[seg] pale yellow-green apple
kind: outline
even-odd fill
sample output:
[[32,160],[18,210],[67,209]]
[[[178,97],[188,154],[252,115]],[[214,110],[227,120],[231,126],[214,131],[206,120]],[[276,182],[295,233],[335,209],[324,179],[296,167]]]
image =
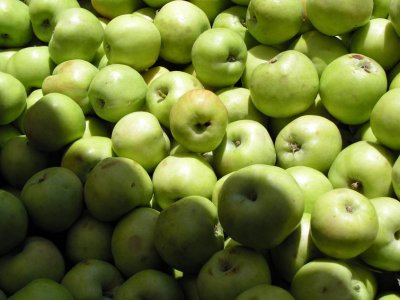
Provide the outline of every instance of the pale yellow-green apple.
[[160,212],[150,207],[139,207],[120,218],[114,227],[111,242],[112,255],[114,264],[126,278],[131,276],[138,272],[148,269],[153,269],[162,270],[165,264],[155,246],[155,229]]
[[92,112],[92,108],[88,96],[88,90],[91,82],[99,70],[93,64],[81,59],[73,59],[61,63],[56,66],[51,74],[44,79],[41,87],[44,95],[55,92],[63,94],[68,96],[78,103],[85,115]]
[[252,287],[261,284],[271,284],[271,271],[266,259],[262,254],[250,248],[238,245],[226,248],[215,253],[201,268],[197,276],[196,282],[198,291],[199,300],[213,299],[224,300],[235,299],[239,294]]
[[66,273],[62,279],[61,283],[71,294],[74,300],[95,300],[100,299],[104,300],[108,299],[112,299],[116,290],[124,281],[124,279],[118,269],[111,263],[97,259],[87,259],[72,266]]
[[55,280],[57,283],[61,280],[65,273],[66,268],[64,258],[61,252],[54,242],[47,238],[39,236],[28,236],[19,247],[0,257],[0,289],[4,291],[8,296],[16,292],[35,279],[44,278]]
[[391,2],[391,0],[374,0],[374,3],[373,10],[371,18],[387,18],[389,14],[389,10]]
[[59,93],[51,93],[42,97],[36,102],[26,111],[23,122],[24,132],[33,146],[40,150],[52,152],[59,150],[65,146],[82,137],[85,130],[85,117],[83,112],[79,105],[74,100],[67,96]]
[[0,194],[0,254],[1,256],[5,254],[23,242],[26,237],[28,230],[28,221],[29,223],[28,215],[24,206],[20,199],[16,196],[9,192],[5,190],[1,189]]
[[218,0],[214,1],[204,0],[188,0],[192,3],[203,10],[206,14],[211,24],[212,24],[218,14],[231,6],[232,6],[232,2],[229,0]]
[[[157,12],[157,9],[149,6],[144,6],[134,11],[133,14],[139,16],[143,17],[150,21],[154,22],[154,19]],[[164,0],[160,0],[162,1]]]
[[166,157],[159,163],[153,173],[152,178],[154,189],[154,201],[160,208],[164,209],[176,201],[186,196],[197,195],[211,199],[212,192],[217,179],[217,177],[213,169],[203,156],[195,153],[178,153]]
[[304,196],[299,186],[293,177],[282,168],[275,166],[260,164],[254,164],[235,171],[224,182],[219,193],[218,202],[218,214],[220,222],[226,234],[236,241],[245,246],[260,249],[266,249],[274,247],[278,245],[293,232],[300,223],[304,210]]
[[39,278],[30,282],[19,290],[10,296],[8,299],[13,300],[50,300],[54,299],[61,300],[74,300],[73,296],[68,290],[68,289],[55,280],[46,278]]
[[75,141],[67,147],[67,149],[63,152],[60,163],[60,166],[69,169],[75,173],[83,183],[85,183],[88,175],[98,162],[107,157],[114,156],[111,139],[109,137],[99,136],[91,136],[89,137],[81,138]]
[[187,196],[180,199],[161,211],[154,228],[154,244],[158,252],[162,258],[169,266],[186,274],[196,274],[200,269],[210,258],[215,253],[224,248],[224,236],[223,231],[218,222],[217,208],[209,199],[202,196]]
[[301,267],[294,277],[291,283],[290,291],[296,300],[315,300],[324,299],[328,300],[343,299],[356,299],[371,300],[375,299],[377,288],[377,281],[374,273],[364,266],[354,262],[337,260],[328,258],[314,260]]
[[275,165],[276,161],[276,155],[274,143],[267,130],[261,123],[251,120],[238,120],[227,124],[226,133],[222,141],[217,148],[213,150],[213,166],[216,172],[220,176],[222,176],[240,169],[246,166],[257,164]]
[[280,300],[295,300],[295,298],[291,295],[289,291],[288,291],[282,287],[276,285],[266,284],[261,284],[252,287],[239,294],[235,299],[238,300],[245,300],[256,299],[265,300],[269,299]]
[[105,53],[108,59],[108,64],[124,64],[129,66],[140,72],[149,68],[155,64],[159,56],[161,44],[161,36],[159,31],[153,22],[143,17],[132,14],[125,14],[113,18],[106,26],[104,30],[104,38],[103,45]]
[[191,53],[192,62],[196,76],[204,85],[217,88],[227,87],[235,84],[239,81],[244,71],[247,54],[247,47],[244,41],[233,29],[227,28],[212,28],[203,32],[194,42]]
[[0,0],[0,48],[24,47],[32,40],[33,36],[33,32],[30,18],[29,13],[29,9],[27,5],[23,1],[7,0]]
[[358,127],[355,133],[355,138],[358,142],[360,140],[362,141],[366,141],[379,144],[379,142],[373,132],[370,123],[370,121],[368,121],[363,124],[359,126]]
[[33,31],[36,37],[41,41],[47,43],[49,42],[55,26],[57,17],[61,12],[69,8],[73,8],[80,7],[80,3],[76,0],[63,0],[59,1],[47,0],[29,0],[28,6],[29,8],[29,15],[31,22]]
[[88,94],[89,100],[93,108],[96,115],[105,120],[114,123],[127,114],[136,111],[141,110],[145,103],[146,94],[148,88],[146,83],[138,71],[129,66],[121,64],[112,64],[102,68],[94,77],[89,87]]
[[326,35],[335,36],[347,33],[352,31],[356,28],[365,25],[370,19],[372,15],[374,3],[374,0],[348,0],[332,1],[306,0],[305,4],[307,17],[315,28]]
[[346,124],[355,125],[364,123],[369,119],[372,109],[381,96],[387,91],[387,79],[386,74],[381,65],[374,60],[364,55],[355,53],[349,53],[337,58],[327,65],[320,78],[320,82],[319,93],[323,104],[327,111],[339,121]]
[[228,113],[226,107],[217,95],[209,90],[203,89],[196,89],[187,92],[180,97],[172,106],[169,117],[171,133],[175,140],[185,148],[191,151],[199,153],[203,153],[214,150],[221,142],[224,136],[228,122]]
[[259,43],[267,45],[274,45],[286,42],[298,34],[303,23],[303,10],[301,1],[295,0],[251,0],[248,5],[246,19],[246,23],[248,30],[251,34]]
[[318,93],[319,83],[319,78],[317,70],[309,57],[299,51],[293,50],[287,50],[280,53],[266,62],[259,65],[254,69],[250,78],[249,88],[253,102],[257,109],[266,115],[272,117],[288,117],[303,112],[313,104]]
[[146,109],[156,117],[162,125],[168,128],[170,127],[170,119],[169,119],[171,108],[178,100],[182,95],[191,90],[198,89],[203,89],[204,87],[200,81],[194,76],[188,73],[178,70],[174,70],[162,74],[155,78],[149,83],[146,98]]
[[85,131],[83,135],[83,137],[99,136],[106,137],[111,137],[111,134],[113,123],[108,122],[102,119],[95,115],[86,115],[85,118]]
[[23,122],[24,124],[24,118],[27,110],[36,102],[41,98],[43,97],[43,94],[42,89],[34,89],[28,94],[27,94],[25,107],[23,111],[13,123],[12,123],[20,132],[24,134],[24,131],[25,133]]
[[306,32],[302,34],[298,37],[289,45],[289,49],[296,50],[303,53],[309,57],[314,64],[320,76],[325,68],[330,62],[339,57],[348,53],[348,50],[343,42],[337,37],[332,36],[328,36],[314,29]]
[[106,0],[91,0],[91,4],[95,11],[102,16],[108,19],[112,19],[120,15],[125,14],[129,14],[144,6],[142,0],[112,0],[114,1]]
[[383,196],[389,196],[393,195],[392,180],[392,167],[396,158],[395,154],[383,146],[375,143],[364,141],[358,141],[347,146],[337,155],[331,166],[328,173],[328,177],[334,188],[350,188],[359,192],[369,198],[373,198]]
[[6,72],[6,65],[8,61],[20,48],[8,48],[4,49],[0,49],[0,71],[2,72]]
[[175,0],[167,3],[160,8],[154,19],[154,23],[158,29],[161,35],[161,44],[160,57],[166,61],[176,64],[185,64],[190,63],[192,59],[191,52],[193,44],[200,34],[210,28],[211,26],[207,16],[203,10],[195,5],[188,1],[183,1]]
[[27,94],[24,85],[18,79],[13,76],[9,74],[4,72],[0,72],[0,101],[1,105],[0,116],[0,125],[6,125],[16,120],[19,116],[24,110],[26,106],[26,102]]
[[370,20],[367,24],[357,29],[353,32],[350,44],[350,51],[353,53],[357,53],[365,55],[373,59],[377,62],[387,71],[394,67],[400,61],[400,54],[397,50],[400,46],[400,37],[396,32],[391,21],[385,18],[375,18]]
[[146,83],[150,88],[150,83],[152,83],[155,79],[164,74],[169,72],[169,70],[167,67],[160,65],[156,65],[141,73]]
[[218,202],[219,194],[221,190],[223,184],[226,180],[232,173],[229,173],[219,178],[218,179],[214,186],[214,188],[212,192],[211,200],[217,208],[218,204]]
[[158,270],[151,269],[147,269],[142,271],[138,272],[126,279],[120,287],[116,289],[113,300],[137,299],[144,298],[151,300],[161,299],[166,300],[184,300],[183,292],[176,279],[169,274]]
[[399,197],[400,197],[400,160],[398,156],[392,167],[392,185],[396,196]]
[[391,0],[389,7],[389,13],[388,18],[391,22],[396,32],[400,35],[400,1],[398,0]]
[[[391,76],[392,72],[389,72],[388,80],[389,82],[389,91],[390,89],[399,88],[400,86],[400,75],[399,73],[393,74],[392,78]],[[395,67],[391,69],[392,71],[396,69],[396,67]]]
[[311,214],[310,230],[312,239],[319,250],[327,256],[338,259],[348,259],[355,258],[370,247],[377,236],[379,225],[377,213],[369,199],[360,193],[349,188],[336,188],[321,195],[315,202]]
[[159,122],[155,115],[145,111],[138,111],[127,114],[118,121],[113,128],[111,136],[112,148],[117,156],[129,158],[134,160],[140,164],[149,173],[153,171],[160,161],[170,154],[170,142],[169,138]]
[[138,163],[131,159],[122,157],[109,157],[100,160],[88,175],[84,187],[84,198],[86,206],[92,216],[101,221],[114,221],[139,206],[148,206],[153,195],[153,186],[151,178],[144,168]]
[[337,125],[330,120],[324,117],[315,115],[305,115],[296,118],[283,127],[276,137],[275,142],[275,147],[277,158],[277,165],[286,169],[295,166],[306,166],[311,167],[325,173],[328,171],[336,157],[341,152],[343,143],[341,133]]
[[392,292],[383,292],[385,293],[380,293],[376,299],[377,300],[399,300],[400,298],[400,293]]
[[104,29],[99,19],[91,12],[81,7],[76,8],[70,8],[63,11],[57,15],[56,22],[51,38],[48,44],[50,56],[56,64],[73,59],[82,59],[90,62],[95,56],[96,52],[103,40],[104,34]]

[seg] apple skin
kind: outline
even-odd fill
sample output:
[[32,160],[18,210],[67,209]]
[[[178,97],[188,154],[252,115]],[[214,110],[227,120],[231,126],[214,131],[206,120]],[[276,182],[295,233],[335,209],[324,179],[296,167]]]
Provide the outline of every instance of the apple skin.
[[398,35],[399,34],[400,36],[400,1],[398,0],[393,0],[390,2],[389,9],[389,19],[393,25],[394,28]]
[[8,299],[15,300],[49,300],[53,299],[64,300],[74,300],[73,296],[64,286],[52,279],[44,278],[39,278],[30,282],[15,293],[11,295]]
[[20,49],[18,48],[9,48],[5,49],[0,49],[0,72],[6,72],[6,67],[8,60]]
[[303,53],[293,50],[286,50],[266,62],[259,65],[255,68],[251,75],[249,88],[253,103],[258,110],[270,117],[289,117],[301,113],[311,106],[315,99],[318,93],[319,81],[318,73],[312,61]]
[[370,121],[367,121],[367,122],[359,126],[356,132],[355,133],[355,139],[357,140],[366,141],[379,144],[379,142],[374,134],[370,125]]
[[42,89],[35,89],[29,93],[26,98],[25,105],[25,107],[22,113],[18,116],[16,120],[11,123],[23,134],[25,133],[24,126],[24,120],[26,112],[33,104],[43,97],[43,94]]
[[[256,249],[268,249],[276,246],[292,233],[299,224],[304,210],[304,200],[302,192],[297,183],[291,175],[283,169],[275,166],[256,164],[241,168],[231,174],[224,182],[219,193],[218,204],[218,214],[220,222],[226,234],[244,246],[252,247]],[[279,205],[275,202],[279,200]]]
[[5,124],[7,125],[1,125],[0,128],[0,149],[4,147],[4,146],[10,139],[18,136],[22,134],[21,133],[14,125],[10,124]]
[[387,18],[389,14],[389,11],[391,0],[374,0],[374,4],[372,16],[371,18]]
[[375,299],[378,300],[398,300],[400,299],[400,295],[399,293],[391,292],[387,292],[382,294],[381,294]]
[[97,136],[110,138],[111,136],[112,129],[113,123],[108,122],[100,118],[95,115],[88,115],[86,116],[85,117],[85,125],[86,125],[84,133],[82,137],[83,138]]
[[26,106],[26,102],[27,94],[24,85],[18,79],[13,76],[9,74],[4,72],[0,72],[0,97],[2,101],[0,116],[0,125],[5,125],[15,121],[24,110]]
[[202,300],[210,299],[221,300],[235,299],[239,294],[252,287],[261,284],[271,284],[271,275],[269,266],[264,256],[255,250],[245,247],[236,245],[216,252],[202,267],[198,274],[196,282],[199,299]]
[[281,300],[295,300],[293,296],[289,292],[283,288],[275,285],[267,284],[262,284],[251,287],[240,294],[234,299],[239,300],[249,300],[253,299],[266,300],[270,299]]
[[141,73],[147,85],[150,86],[151,82],[152,82],[157,78],[162,75],[169,72],[169,70],[167,67],[159,65],[156,65]]
[[126,14],[130,14],[134,12],[143,6],[143,2],[140,0],[116,0],[112,1],[104,0],[91,0],[91,4],[95,11],[102,16],[110,20],[120,15]]
[[314,205],[311,215],[311,236],[313,241],[319,250],[330,257],[340,259],[348,259],[353,258],[359,255],[370,247],[377,236],[379,225],[377,213],[374,207],[368,198],[361,194],[349,188],[337,188],[327,192],[318,198]]
[[220,13],[232,6],[232,2],[229,0],[219,0],[211,2],[207,0],[188,0],[192,3],[203,10],[206,14],[209,20],[210,24],[214,24],[213,23],[218,15]]

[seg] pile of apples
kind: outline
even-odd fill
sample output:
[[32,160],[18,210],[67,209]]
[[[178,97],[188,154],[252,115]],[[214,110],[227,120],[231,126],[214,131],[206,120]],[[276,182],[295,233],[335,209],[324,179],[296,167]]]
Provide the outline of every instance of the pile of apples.
[[249,300],[253,299],[296,300],[400,300],[400,0],[0,0],[0,300],[106,300],[150,299],[155,300]]

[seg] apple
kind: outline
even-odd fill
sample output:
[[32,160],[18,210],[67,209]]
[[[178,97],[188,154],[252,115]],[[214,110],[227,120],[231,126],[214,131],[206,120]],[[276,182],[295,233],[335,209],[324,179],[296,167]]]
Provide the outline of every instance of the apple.
[[391,0],[374,0],[374,5],[372,14],[372,18],[387,18],[389,13],[389,9]]
[[170,124],[169,117],[172,106],[176,103],[181,96],[187,92],[196,89],[204,89],[204,87],[200,81],[194,76],[188,73],[181,71],[175,70],[173,71],[165,72],[152,80],[148,85],[148,89],[146,97],[146,109],[155,116],[164,127],[169,128]]
[[188,0],[192,3],[203,10],[206,14],[211,24],[212,24],[218,15],[220,13],[229,8],[232,4],[232,2],[228,0],[219,0],[215,1],[203,0]]
[[116,17],[107,24],[104,31],[104,40],[103,45],[105,53],[108,59],[108,64],[125,64],[135,69],[140,72],[149,68],[155,64],[159,56],[161,44],[161,36],[159,31],[152,21],[134,14],[125,14]]
[[27,5],[21,1],[9,0],[1,0],[0,20],[0,48],[24,47],[31,41],[33,37],[33,33],[29,13],[29,9]]
[[68,300],[74,300],[73,295],[62,285],[56,281],[52,279],[44,278],[39,278],[30,282],[19,290],[10,296],[8,299],[15,300],[45,300],[49,299]]
[[8,60],[20,49],[18,48],[8,48],[4,49],[0,49],[0,72],[6,72],[6,67]]
[[367,121],[370,117],[372,109],[381,96],[387,91],[387,78],[384,69],[373,59],[361,54],[353,53],[349,53],[337,58],[326,67],[321,75],[319,92],[323,104],[329,113],[342,123],[353,125],[358,125]]
[[59,1],[47,0],[29,0],[28,6],[29,8],[29,15],[31,22],[33,31],[36,37],[41,41],[45,42],[49,42],[55,26],[57,17],[61,12],[69,8],[75,8],[80,7],[80,3],[76,0],[63,0]]
[[229,173],[219,178],[218,179],[214,186],[214,188],[212,192],[211,200],[216,207],[218,206],[218,202],[219,194],[221,190],[222,186],[225,181],[232,173]]
[[85,129],[84,133],[82,137],[84,138],[94,136],[111,137],[111,134],[113,123],[108,122],[100,118],[95,115],[86,115],[85,118]]
[[391,22],[396,32],[400,35],[400,1],[398,0],[391,0],[389,7],[389,14],[388,18]]
[[21,135],[21,132],[12,124],[7,124],[5,125],[1,125],[0,128],[0,149],[2,149],[7,142],[11,139],[20,135]]
[[171,133],[174,139],[182,146],[191,151],[199,153],[203,153],[214,150],[221,143],[224,136],[228,122],[228,113],[226,107],[217,95],[209,90],[203,89],[196,89],[187,92],[180,97],[172,107],[169,115]]
[[261,0],[250,0],[247,8],[246,23],[248,30],[253,37],[260,43],[266,45],[274,45],[286,42],[298,34],[303,23],[303,10],[301,1],[295,0],[269,0],[265,1]]
[[196,282],[199,299],[209,299],[222,300],[235,299],[241,293],[250,288],[260,284],[271,284],[271,272],[268,264],[264,256],[260,253],[250,248],[237,245],[216,252],[202,267],[198,274]]
[[18,116],[16,120],[11,123],[23,134],[25,133],[24,125],[24,120],[26,112],[33,104],[43,97],[43,94],[42,89],[34,89],[28,94],[27,95],[25,103],[25,107],[22,113]]
[[383,146],[375,143],[364,141],[358,141],[348,146],[341,151],[334,160],[328,173],[328,177],[334,188],[341,188],[345,187],[355,190],[369,198],[373,198],[381,196],[389,196],[393,194],[392,181],[392,167],[396,158],[392,152]]
[[261,284],[252,287],[239,294],[235,299],[238,300],[262,299],[288,300],[295,300],[295,299],[288,291],[283,288],[276,285],[266,284]]
[[186,274],[196,274],[200,269],[210,258],[215,253],[224,248],[224,237],[222,229],[219,225],[216,206],[208,199],[202,196],[187,196],[180,199],[161,211],[154,228],[154,245],[161,257],[169,266]]
[[212,28],[203,32],[194,42],[191,53],[192,62],[196,76],[204,85],[219,88],[225,87],[233,85],[239,81],[244,71],[247,54],[247,47],[244,41],[233,29],[225,28]]
[[19,116],[24,110],[26,106],[26,102],[27,94],[24,85],[16,78],[8,73],[0,72],[0,97],[1,101],[0,120],[0,125],[6,125],[16,120]]
[[144,105],[148,87],[140,73],[131,67],[123,64],[112,64],[102,68],[94,77],[89,87],[88,94],[89,100],[93,108],[96,115],[107,121],[115,123],[124,116],[129,113],[140,110]]
[[126,14],[130,14],[142,7],[143,7],[143,1],[139,0],[115,0],[111,1],[107,0],[91,0],[91,4],[95,11],[102,16],[110,20],[120,15]]
[[295,166],[307,166],[315,169],[323,173],[326,173],[337,156],[341,152],[343,143],[341,134],[335,123],[325,117],[314,115],[303,115],[288,123],[278,134],[275,140],[275,147],[277,158],[277,165],[286,169]]
[[114,264],[126,278],[131,276],[138,272],[148,269],[153,269],[162,270],[165,264],[155,246],[156,236],[155,230],[157,221],[159,217],[160,212],[150,207],[139,207],[120,218],[114,227],[112,235],[111,244],[112,255]]
[[51,74],[44,79],[41,87],[44,95],[55,92],[67,95],[79,104],[85,115],[86,115],[92,112],[92,108],[88,96],[88,90],[91,82],[99,70],[93,64],[81,59],[73,59],[61,63],[56,66]]
[[211,26],[207,16],[203,10],[190,2],[186,1],[173,0],[167,3],[160,8],[154,19],[154,23],[161,35],[161,42],[160,57],[166,61],[175,64],[185,64],[190,63],[192,59],[191,52],[193,44],[200,34],[210,28]]
[[87,259],[72,266],[66,273],[62,279],[61,283],[71,294],[75,300],[93,299],[113,299],[113,296],[117,288],[123,284],[124,280],[118,269],[112,264],[108,262],[96,259]]
[[84,187],[84,200],[87,208],[92,216],[101,221],[115,221],[123,215],[129,212],[139,206],[145,206],[149,204],[153,194],[153,185],[150,177],[144,168],[138,163],[133,160],[122,157],[107,157],[98,162],[88,175]]
[[370,121],[368,121],[361,125],[360,125],[355,133],[355,136],[356,140],[369,141],[367,142],[378,143],[379,145],[379,142],[373,132],[370,123]]
[[252,120],[240,120],[229,123],[227,126],[225,137],[219,145],[213,152],[213,165],[215,170],[219,176],[223,176],[247,166],[254,164],[258,164],[275,165],[276,159],[276,154],[273,140],[271,138],[266,128],[261,124]]
[[96,52],[103,40],[104,34],[104,29],[99,19],[91,12],[81,7],[70,8],[63,11],[57,15],[56,24],[48,44],[50,56],[56,64],[73,59],[80,59],[90,61],[94,58]]
[[51,152],[59,150],[65,146],[82,137],[85,130],[85,117],[83,112],[79,105],[74,100],[67,96],[59,93],[49,93],[41,98],[36,102],[26,111],[23,122],[23,126],[26,136],[33,146],[42,151]]
[[159,163],[152,174],[152,179],[154,190],[154,202],[162,209],[166,208],[176,201],[186,196],[196,195],[205,197],[210,199],[215,185],[217,181],[217,177],[214,171],[206,159],[199,154],[193,153],[178,153],[167,156]]
[[305,0],[305,8],[307,13],[307,17],[315,28],[322,33],[332,36],[335,36],[347,33],[368,23],[372,15],[374,3],[374,0],[355,0],[325,1],[322,2],[318,0]]
[[158,65],[156,66],[150,67],[149,69],[141,73],[147,85],[150,87],[150,83],[160,76],[164,74],[169,72],[168,68],[165,67],[160,65]]
[[287,50],[280,53],[266,62],[259,65],[253,70],[250,80],[249,88],[253,103],[262,113],[270,117],[288,117],[303,112],[312,105],[318,93],[319,81],[318,73],[312,61],[304,54],[295,50]]
[[251,247],[257,249],[266,249],[274,247],[278,245],[293,232],[300,223],[302,215],[304,211],[304,199],[303,194],[299,186],[292,176],[282,168],[275,166],[259,164],[254,164],[240,169],[232,173],[224,182],[219,193],[218,202],[218,214],[220,222],[227,235],[244,246]]
[[388,292],[386,293],[381,294],[375,299],[378,300],[396,300],[400,299],[400,294],[398,293],[392,292],[394,293],[390,292]]
[[4,291],[7,295],[13,294],[31,282],[36,279],[43,278],[51,279],[57,282],[60,282],[65,273],[65,262],[62,254],[56,245],[49,239],[39,236],[28,236],[19,247],[0,257],[0,289]]

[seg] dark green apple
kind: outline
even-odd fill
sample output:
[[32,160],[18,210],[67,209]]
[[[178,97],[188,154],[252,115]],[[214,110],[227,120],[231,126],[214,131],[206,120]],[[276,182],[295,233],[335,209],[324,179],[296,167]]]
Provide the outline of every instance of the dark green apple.
[[266,284],[261,284],[252,287],[246,290],[237,296],[234,300],[253,300],[251,299],[266,300],[270,299],[279,300],[295,300],[295,298],[291,295],[289,291],[288,291],[283,288],[276,285]]
[[39,278],[30,282],[19,290],[13,294],[7,299],[12,300],[55,300],[53,299],[62,300],[73,300],[75,299],[71,293],[62,285],[56,281],[52,279],[44,278]]

